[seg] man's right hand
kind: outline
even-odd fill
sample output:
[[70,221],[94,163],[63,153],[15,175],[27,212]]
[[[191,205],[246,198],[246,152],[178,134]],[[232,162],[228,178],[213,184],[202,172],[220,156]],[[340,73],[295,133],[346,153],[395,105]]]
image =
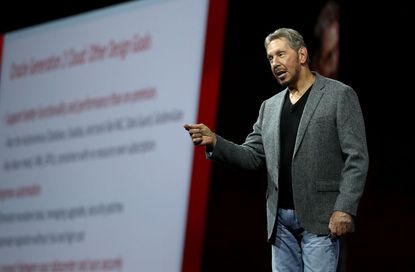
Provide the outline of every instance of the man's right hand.
[[210,130],[207,126],[201,123],[202,124],[185,124],[184,127],[189,133],[192,139],[194,145],[211,147],[212,149],[215,145],[217,139],[215,133]]

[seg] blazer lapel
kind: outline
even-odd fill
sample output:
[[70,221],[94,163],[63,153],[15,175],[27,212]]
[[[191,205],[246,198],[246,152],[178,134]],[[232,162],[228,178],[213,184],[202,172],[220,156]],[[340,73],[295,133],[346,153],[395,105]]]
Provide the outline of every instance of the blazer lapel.
[[296,154],[304,136],[309,123],[316,108],[319,103],[321,98],[323,94],[324,83],[321,78],[317,73],[316,80],[311,90],[304,109],[300,122],[298,129],[293,155],[293,159]]
[[[270,148],[270,161],[279,168],[280,162],[280,124],[281,114],[285,96],[288,89],[286,89],[276,96],[272,104],[272,109],[270,110],[270,114],[269,119],[272,126],[270,130],[273,134],[271,138],[273,142],[270,146],[274,148]],[[277,179],[279,169],[276,169],[274,180],[278,189]]]

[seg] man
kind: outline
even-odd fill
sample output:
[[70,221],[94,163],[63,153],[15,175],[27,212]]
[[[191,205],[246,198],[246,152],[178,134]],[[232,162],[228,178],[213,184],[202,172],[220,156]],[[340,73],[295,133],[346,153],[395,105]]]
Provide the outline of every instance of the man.
[[354,230],[353,222],[364,187],[368,168],[368,155],[363,117],[356,93],[352,88],[338,81],[321,76],[309,69],[309,55],[302,36],[294,29],[280,28],[266,37],[265,46],[272,71],[279,84],[288,87],[262,103],[258,118],[246,140],[242,145],[235,144],[214,133],[204,124],[189,124],[185,125],[195,145],[206,146],[208,158],[245,169],[258,169],[265,166],[268,174],[267,203],[268,238],[272,245],[272,271],[336,271],[340,252],[340,237]]

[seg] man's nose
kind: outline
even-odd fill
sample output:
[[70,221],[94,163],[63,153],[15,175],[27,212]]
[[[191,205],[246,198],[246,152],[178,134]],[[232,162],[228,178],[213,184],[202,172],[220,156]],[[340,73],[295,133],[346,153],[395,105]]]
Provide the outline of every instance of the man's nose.
[[273,60],[272,58],[271,65],[271,66],[273,70],[277,69],[280,65],[280,63],[274,58]]

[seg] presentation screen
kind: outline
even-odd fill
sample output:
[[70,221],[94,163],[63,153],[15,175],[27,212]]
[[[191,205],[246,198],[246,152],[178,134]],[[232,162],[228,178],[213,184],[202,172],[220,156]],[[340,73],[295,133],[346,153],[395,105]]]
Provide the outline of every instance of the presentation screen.
[[[183,124],[196,122],[203,117],[214,125],[220,61],[220,49],[223,15],[215,22],[215,7],[223,6],[219,1],[197,0],[158,0],[129,2],[7,33],[1,37],[0,122],[0,271],[180,271],[199,266],[208,176],[208,162],[197,163],[203,154],[197,155]],[[187,264],[186,251],[195,258]]]

